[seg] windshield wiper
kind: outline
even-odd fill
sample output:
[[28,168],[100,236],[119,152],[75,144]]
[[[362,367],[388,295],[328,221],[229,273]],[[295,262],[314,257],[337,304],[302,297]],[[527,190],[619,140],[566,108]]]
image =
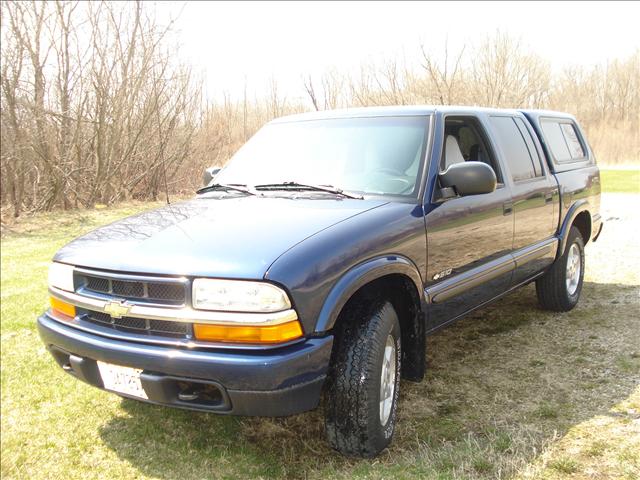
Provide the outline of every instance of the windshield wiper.
[[348,193],[339,188],[329,185],[322,185],[308,184],[290,181],[280,183],[262,184],[253,186],[257,190],[305,190],[325,192],[353,199],[363,199],[364,197]]
[[248,195],[255,195],[257,194],[245,185],[235,184],[220,184],[216,183],[204,187],[197,190],[196,193],[199,194],[205,193],[213,191],[236,191],[244,193]]

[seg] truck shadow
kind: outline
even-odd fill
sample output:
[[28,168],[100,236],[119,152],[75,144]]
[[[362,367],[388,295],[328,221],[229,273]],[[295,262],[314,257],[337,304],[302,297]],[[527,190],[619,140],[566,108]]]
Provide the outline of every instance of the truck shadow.
[[275,419],[229,417],[175,410],[122,399],[124,415],[112,418],[100,431],[101,438],[119,456],[147,475],[160,478],[317,478],[370,474],[387,477],[403,472],[415,472],[415,477],[445,476],[506,477],[537,461],[537,455],[575,427],[598,416],[612,415],[611,409],[631,396],[640,383],[640,320],[637,315],[639,286],[585,283],[580,305],[569,314],[546,313],[538,308],[532,284],[428,338],[428,377],[421,383],[403,382],[399,421],[393,445],[374,461],[344,458],[330,449],[324,441],[322,410],[287,418]]

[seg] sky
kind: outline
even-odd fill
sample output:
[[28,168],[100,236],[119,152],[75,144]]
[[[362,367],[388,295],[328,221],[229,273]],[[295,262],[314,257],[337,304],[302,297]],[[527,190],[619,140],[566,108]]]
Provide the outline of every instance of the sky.
[[429,52],[441,54],[447,41],[451,52],[467,44],[467,49],[499,30],[518,38],[526,47],[549,61],[555,71],[569,65],[603,63],[610,58],[627,56],[640,46],[640,2],[608,2],[250,2],[158,2],[153,5],[160,23],[177,18],[173,40],[179,45],[181,58],[204,76],[207,95],[213,99],[226,92],[239,99],[247,82],[248,92],[258,93],[265,90],[271,78],[276,80],[281,91],[290,97],[303,96],[302,75],[318,75],[329,68],[345,71],[356,71],[361,63],[397,57],[417,62],[422,43]]

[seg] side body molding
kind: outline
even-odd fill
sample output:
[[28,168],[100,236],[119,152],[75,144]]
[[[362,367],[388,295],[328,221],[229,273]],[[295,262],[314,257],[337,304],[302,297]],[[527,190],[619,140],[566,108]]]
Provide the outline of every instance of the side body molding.
[[515,269],[516,265],[513,255],[509,254],[502,257],[457,275],[448,278],[426,289],[426,296],[428,303],[436,304],[444,302],[454,297],[484,284],[489,281],[509,273]]
[[568,234],[571,226],[576,217],[583,212],[589,213],[589,202],[585,199],[579,199],[570,208],[567,213],[560,228],[558,235],[559,239],[558,257],[562,255],[565,251]]
[[320,312],[316,325],[316,332],[327,331],[333,327],[342,308],[353,294],[362,286],[381,277],[392,274],[403,274],[411,279],[421,300],[421,307],[424,311],[424,289],[422,280],[416,265],[405,257],[398,255],[386,255],[373,258],[357,265],[344,274],[334,286],[327,297]]

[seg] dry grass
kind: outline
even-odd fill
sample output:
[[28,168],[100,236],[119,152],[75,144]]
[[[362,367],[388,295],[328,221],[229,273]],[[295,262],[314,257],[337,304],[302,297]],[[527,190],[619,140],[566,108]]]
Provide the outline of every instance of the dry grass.
[[2,473],[4,478],[263,478],[312,479],[339,478],[491,479],[498,478],[544,479],[640,479],[640,275],[638,195],[616,194],[603,197],[604,231],[598,242],[587,247],[587,275],[580,306],[568,314],[545,313],[536,306],[534,287],[529,286],[431,337],[428,343],[428,377],[421,383],[403,383],[398,430],[392,447],[375,460],[347,459],[331,451],[324,442],[321,411],[280,419],[235,418],[185,412],[126,401],[87,386],[61,373],[48,356],[33,331],[33,316],[45,301],[43,281],[20,277],[19,272],[38,266],[64,237],[92,226],[94,219],[73,231],[72,221],[54,241],[44,244],[47,237],[31,229],[9,235],[2,244]]

